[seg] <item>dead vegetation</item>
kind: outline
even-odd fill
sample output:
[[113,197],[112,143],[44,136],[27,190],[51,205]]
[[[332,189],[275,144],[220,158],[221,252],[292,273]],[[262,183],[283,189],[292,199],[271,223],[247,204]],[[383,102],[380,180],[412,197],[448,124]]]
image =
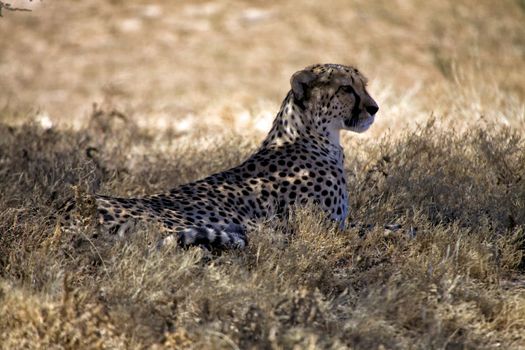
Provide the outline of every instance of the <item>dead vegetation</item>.
[[[133,195],[160,190],[235,164],[253,150],[253,145],[222,137],[214,138],[214,147],[201,150],[198,142],[167,141],[162,134],[154,137],[132,126],[111,128],[94,133],[89,130],[68,133],[27,125],[20,127],[1,127],[2,153],[0,251],[2,269],[0,339],[4,347],[125,348],[163,347],[230,348],[354,347],[359,348],[518,348],[525,343],[525,296],[522,276],[525,220],[524,139],[513,130],[486,125],[462,135],[440,129],[431,123],[395,139],[347,141],[348,170],[351,175],[352,221],[376,225],[364,234],[357,228],[339,232],[312,209],[299,211],[291,223],[293,235],[283,233],[269,224],[252,233],[248,250],[212,256],[199,249],[152,251],[151,246],[159,236],[154,225],[138,227],[130,242],[114,242],[98,237],[90,226],[70,232],[56,227],[56,209],[72,194],[71,184],[87,190]],[[170,151],[151,149],[143,160],[132,151],[135,147],[156,142],[171,144]],[[418,230],[390,233],[382,229],[383,222],[395,222]],[[367,150],[364,158],[350,150],[357,147]],[[97,159],[84,151],[97,145]],[[110,111],[97,117],[112,118]]]
[[[525,132],[524,81],[519,73],[525,68],[524,14],[522,1],[448,1],[429,3],[411,1],[359,1],[287,2],[189,1],[146,3],[137,0],[64,4],[59,1],[42,1],[30,12],[3,12],[0,30],[16,34],[16,40],[3,41],[0,53],[0,282],[0,348],[98,348],[239,348],[476,349],[525,349]],[[358,227],[338,231],[313,208],[299,209],[286,230],[267,222],[251,234],[249,249],[212,255],[199,248],[151,250],[159,235],[154,225],[139,226],[127,242],[109,240],[88,224],[71,231],[56,226],[61,208],[71,196],[96,192],[126,196],[138,196],[158,192],[237,164],[256,148],[288,87],[290,73],[311,63],[327,61],[357,64],[371,79],[370,91],[382,107],[376,124],[366,135],[343,134],[349,180],[351,219]],[[401,224],[403,229],[394,233],[383,230],[383,223]]]

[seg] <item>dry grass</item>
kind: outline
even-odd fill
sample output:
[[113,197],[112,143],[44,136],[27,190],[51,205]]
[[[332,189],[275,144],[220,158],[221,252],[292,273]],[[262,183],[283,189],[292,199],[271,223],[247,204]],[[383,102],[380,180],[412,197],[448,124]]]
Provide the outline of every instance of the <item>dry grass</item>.
[[[0,28],[3,38],[0,51],[0,310],[0,348],[229,348],[487,349],[500,348],[525,349],[525,137],[525,82],[520,72],[525,71],[525,8],[522,1],[444,1],[432,3],[416,1],[337,1],[309,2],[236,1],[198,2],[87,1],[80,3],[43,0],[30,12],[3,12]],[[139,226],[128,242],[110,242],[88,225],[66,232],[56,226],[57,209],[75,190],[131,196],[157,192],[237,164],[256,148],[288,87],[289,74],[307,64],[326,61],[357,64],[371,79],[370,91],[382,108],[376,125],[364,136],[344,134],[353,222],[375,225],[365,233],[356,227],[339,232],[313,208],[299,209],[286,230],[268,223],[251,233],[249,249],[211,255],[200,249],[151,251],[158,234],[155,226]],[[404,230],[392,234],[381,229],[384,222],[403,224]]]
[[[151,245],[158,237],[155,226],[140,227],[129,242],[113,242],[98,238],[90,226],[71,232],[62,232],[55,224],[53,213],[72,192],[68,185],[77,185],[86,190],[132,195],[157,191],[234,164],[253,150],[254,144],[239,142],[238,136],[215,138],[214,147],[200,148],[199,143],[150,135],[133,126],[100,130],[92,124],[91,130],[67,133],[30,126],[2,127],[1,220],[0,262],[2,268],[0,338],[5,348],[51,346],[71,348],[175,346],[202,348],[292,347],[423,348],[516,348],[525,344],[525,296],[523,282],[523,259],[525,188],[525,139],[509,128],[480,128],[460,136],[453,132],[439,131],[431,124],[393,140],[347,142],[348,169],[351,176],[352,220],[377,226],[364,235],[357,228],[339,232],[310,210],[300,210],[291,222],[293,236],[267,225],[252,233],[249,250],[212,256],[199,249],[152,252]],[[397,222],[417,229],[416,234],[383,232],[383,222]],[[134,150],[152,143],[163,143],[167,149],[151,148],[144,159]],[[351,151],[354,147],[366,150],[367,157]],[[85,154],[90,145],[97,145],[90,158]]]

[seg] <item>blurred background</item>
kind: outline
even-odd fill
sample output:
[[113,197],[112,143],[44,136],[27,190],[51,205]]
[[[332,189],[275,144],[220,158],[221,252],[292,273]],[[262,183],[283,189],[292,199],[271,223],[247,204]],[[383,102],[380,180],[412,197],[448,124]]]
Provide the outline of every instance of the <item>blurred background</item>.
[[34,119],[46,127],[83,128],[94,103],[121,111],[141,128],[172,130],[180,133],[254,130],[262,135],[267,131],[289,87],[289,78],[295,71],[314,63],[341,63],[356,65],[370,80],[370,92],[381,107],[376,125],[362,137],[375,137],[389,130],[394,134],[423,121],[432,116],[459,129],[482,118],[521,128],[524,124],[525,70],[525,0],[445,0],[432,2],[420,0],[390,0],[202,1],[89,0],[85,1],[20,0],[2,2],[33,9],[29,12],[4,11],[0,21],[0,108],[10,113],[1,113],[4,123],[19,123]]

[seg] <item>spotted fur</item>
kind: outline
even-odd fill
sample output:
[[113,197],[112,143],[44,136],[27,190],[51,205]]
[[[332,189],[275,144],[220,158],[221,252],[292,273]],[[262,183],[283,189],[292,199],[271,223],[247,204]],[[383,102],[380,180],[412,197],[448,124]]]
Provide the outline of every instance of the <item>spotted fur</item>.
[[135,220],[145,220],[159,222],[166,231],[173,234],[171,238],[183,246],[200,245],[217,248],[242,248],[247,244],[246,231],[263,219],[285,216],[288,209],[295,204],[316,203],[332,219],[343,225],[348,213],[348,196],[343,151],[339,141],[339,132],[344,129],[359,132],[367,130],[373,122],[378,106],[366,90],[367,79],[356,68],[335,64],[312,65],[294,74],[291,79],[291,89],[284,100],[269,133],[255,153],[240,165],[197,181],[176,187],[168,192],[141,198],[118,198],[99,195],[95,197],[98,222],[113,232],[125,229],[127,224]]

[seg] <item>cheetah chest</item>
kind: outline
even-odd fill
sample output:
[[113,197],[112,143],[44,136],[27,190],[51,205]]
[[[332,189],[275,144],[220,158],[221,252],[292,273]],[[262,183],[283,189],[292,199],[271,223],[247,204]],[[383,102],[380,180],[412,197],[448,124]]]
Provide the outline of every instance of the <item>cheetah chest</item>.
[[[348,213],[348,195],[344,170],[344,161],[342,151],[338,149],[337,152],[319,152],[315,151],[306,153],[302,152],[278,152],[276,157],[267,165],[264,161],[259,163],[257,171],[266,175],[258,182],[262,185],[258,198],[264,202],[265,212],[277,214],[283,210],[296,204],[315,204],[328,214],[331,219],[336,221],[343,225]],[[281,157],[288,153],[289,157]]]

